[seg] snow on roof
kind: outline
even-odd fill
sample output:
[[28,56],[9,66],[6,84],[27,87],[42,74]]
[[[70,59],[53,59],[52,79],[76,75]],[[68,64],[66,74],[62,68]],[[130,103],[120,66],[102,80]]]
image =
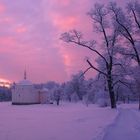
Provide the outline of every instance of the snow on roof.
[[18,83],[18,85],[33,85],[31,81],[25,79],[23,80]]
[[49,91],[47,87],[46,89],[45,87],[41,90],[45,92]]

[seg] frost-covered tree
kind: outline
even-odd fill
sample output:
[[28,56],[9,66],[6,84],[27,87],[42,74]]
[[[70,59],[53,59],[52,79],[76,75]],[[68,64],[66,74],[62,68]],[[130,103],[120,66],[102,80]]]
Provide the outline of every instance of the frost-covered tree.
[[85,85],[86,87],[85,82],[86,82],[84,77],[83,72],[79,71],[81,72],[79,72],[76,74],[72,75],[71,80],[67,82],[63,85],[63,99],[72,102],[70,101],[75,101],[82,100],[83,97],[86,93],[86,89]]
[[47,83],[43,84],[43,87],[47,88],[49,90],[53,89],[53,88],[61,86],[59,84],[53,81],[48,81]]
[[[115,2],[111,2],[109,5],[109,9],[111,12],[112,16],[112,20],[114,24],[114,27],[117,27],[119,32],[119,34],[122,38],[121,39],[128,42],[122,42],[124,43],[126,47],[121,49],[121,53],[124,55],[128,56],[134,59],[138,64],[140,67],[140,55],[138,51],[137,45],[138,41],[137,36],[138,35],[135,30],[135,28],[132,21],[136,21],[135,22],[140,31],[139,25],[140,23],[139,19],[140,11],[137,7],[138,5],[140,8],[140,4],[139,3],[135,1],[134,3],[129,3],[128,6],[129,11],[133,13],[131,17],[128,13],[129,12],[125,12],[121,9],[123,8],[118,7],[116,3]],[[138,4],[137,5],[137,6],[134,5]],[[134,20],[131,19],[135,18],[134,19]]]
[[139,101],[139,111],[140,109],[140,67],[138,66],[136,66],[135,69],[133,76],[134,80],[133,78],[133,84],[134,82],[133,86],[134,92],[135,92],[137,97]]
[[75,92],[71,94],[71,101],[74,102],[78,102],[79,101],[79,97],[76,92]]
[[57,105],[59,105],[61,99],[62,93],[62,91],[60,87],[56,87],[52,89],[51,92],[52,96],[52,100],[56,102]]
[[77,95],[80,101],[81,99],[82,101],[83,96],[86,94],[85,79],[85,78],[82,71],[78,72],[77,74],[73,75],[72,74],[71,84],[73,89],[73,93],[77,94]]
[[85,83],[86,92],[84,96],[83,97],[83,103],[87,105],[85,106],[88,106],[88,104],[93,103],[95,103],[94,98],[97,87],[93,86],[95,85],[95,81],[94,83],[95,79],[89,78],[91,79],[86,80]]
[[136,0],[134,1],[130,1],[127,5],[128,14],[130,15],[131,19],[130,19],[132,23],[134,23],[133,27],[134,27],[137,34],[138,29],[140,32],[140,3]]
[[70,81],[69,81],[65,83],[63,87],[63,100],[65,100],[71,102],[71,96],[73,92],[73,87]]
[[[116,3],[115,2],[111,2],[109,5],[109,10],[111,11],[112,19],[113,22],[115,27],[118,27],[118,31],[120,36],[120,40],[122,40],[121,42],[123,47],[120,49],[120,53],[124,55],[126,59],[127,58],[130,58],[128,59],[132,62],[130,65],[137,64],[139,68],[140,66],[140,40],[139,42],[140,36],[139,38],[140,32],[140,3],[137,1],[132,1],[127,4],[127,10],[123,10],[122,8],[118,7]],[[140,108],[140,101],[139,103],[139,110]],[[130,60],[135,60],[133,61]]]
[[101,37],[99,43],[93,40],[89,41],[85,41],[81,33],[75,30],[73,30],[69,32],[63,33],[61,38],[66,42],[69,43],[73,43],[77,45],[88,49],[98,56],[98,67],[95,67],[92,62],[88,59],[86,61],[89,65],[89,67],[85,72],[89,70],[89,69],[93,69],[97,71],[100,74],[104,75],[107,84],[108,90],[110,96],[111,106],[112,108],[116,108],[115,94],[113,85],[114,81],[114,76],[113,69],[118,66],[122,66],[121,65],[120,63],[115,60],[117,60],[116,55],[117,44],[118,30],[117,25],[116,27],[112,26],[111,25],[108,18],[109,14],[108,10],[106,9],[104,5],[100,4],[95,4],[94,8],[92,9],[91,10],[88,14],[91,18],[94,24],[95,27],[96,25],[96,32],[98,32],[98,35]]
[[10,101],[11,99],[11,94],[12,96],[11,91],[10,89],[6,87],[1,87],[0,85],[0,101]]

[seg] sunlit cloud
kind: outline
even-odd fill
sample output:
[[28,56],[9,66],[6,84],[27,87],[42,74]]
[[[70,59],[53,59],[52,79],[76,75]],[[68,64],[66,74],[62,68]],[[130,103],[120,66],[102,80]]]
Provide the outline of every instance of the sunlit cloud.
[[51,80],[62,82],[68,80],[71,74],[75,73],[82,69],[83,70],[88,66],[84,60],[85,56],[90,56],[95,57],[90,54],[88,50],[77,48],[72,45],[68,45],[60,40],[60,34],[71,29],[77,29],[82,31],[85,35],[85,37],[89,37],[92,32],[92,25],[90,20],[86,13],[95,1],[89,0],[82,0],[78,1],[72,0],[26,0],[22,1],[16,0],[15,1],[1,0],[0,5],[0,67],[1,65],[0,73],[1,77],[5,77],[2,79],[8,79],[11,81],[20,81],[23,77],[23,72],[26,66],[27,70],[29,79],[34,82],[45,82]]
[[65,17],[60,16],[60,15],[55,13],[55,14],[52,15],[52,21],[55,27],[56,25],[57,29],[58,27],[60,31],[61,29],[62,31],[67,30],[71,27],[74,27],[72,26],[76,25],[77,21],[76,17],[73,16],[72,18],[72,16],[64,18]]
[[8,87],[8,89],[11,85],[11,81],[4,79],[0,78],[0,86],[4,87]]
[[6,8],[4,4],[0,3],[0,13],[1,15],[4,11],[5,13]]
[[16,28],[16,32],[19,33],[23,33],[27,31],[27,28],[23,26],[20,26]]

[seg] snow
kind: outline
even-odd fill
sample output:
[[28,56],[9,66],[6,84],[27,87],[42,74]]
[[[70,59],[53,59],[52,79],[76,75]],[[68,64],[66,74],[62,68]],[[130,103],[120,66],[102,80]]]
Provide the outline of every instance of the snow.
[[29,86],[27,85],[33,85],[32,82],[26,79],[23,80],[18,83],[18,85],[27,86],[25,85]]
[[44,87],[42,90],[44,92],[48,92],[49,90],[49,89]]
[[136,104],[124,104],[126,105],[121,105],[118,110],[119,110],[119,114],[118,115],[114,121],[114,123],[109,126],[107,130],[106,128],[106,133],[103,139],[104,140],[140,140],[140,111],[139,111],[135,108],[138,108],[138,104],[136,107]]
[[14,106],[10,103],[0,103],[0,140],[113,140],[140,140],[140,111],[138,111],[138,104],[131,104],[119,105],[117,109],[110,109],[110,107],[102,108],[95,105],[89,105],[88,107],[81,103],[63,103],[59,106],[47,104],[43,105],[30,105]]
[[95,105],[89,105],[87,108],[84,104],[80,103],[63,103],[59,106],[53,105],[39,105],[17,106],[12,106],[11,103],[0,103],[0,140],[92,140],[101,139],[103,136],[105,131],[104,131],[107,126],[111,124],[116,117],[119,111],[115,110],[111,110],[110,107],[106,108],[100,108]]

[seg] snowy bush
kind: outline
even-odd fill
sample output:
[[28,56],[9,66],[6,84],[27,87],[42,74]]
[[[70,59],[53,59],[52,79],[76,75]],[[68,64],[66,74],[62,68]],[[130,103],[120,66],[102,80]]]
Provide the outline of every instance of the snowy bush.
[[97,104],[100,106],[98,107],[104,107],[108,106],[108,100],[104,98],[100,98],[97,100]]
[[74,102],[78,102],[79,100],[79,98],[76,92],[74,92],[71,96],[71,101]]
[[97,104],[101,107],[105,107],[111,104],[109,102],[108,93],[105,91],[101,90],[95,94],[95,100],[96,104]]

